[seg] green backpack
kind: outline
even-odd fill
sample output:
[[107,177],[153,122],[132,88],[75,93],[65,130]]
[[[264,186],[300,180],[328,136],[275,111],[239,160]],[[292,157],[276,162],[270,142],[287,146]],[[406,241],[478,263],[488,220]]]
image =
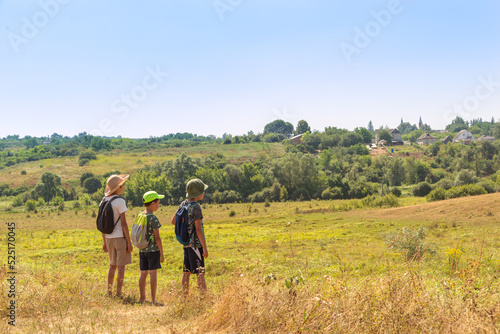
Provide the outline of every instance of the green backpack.
[[144,249],[148,246],[149,242],[149,238],[147,238],[147,218],[148,214],[140,213],[136,218],[133,224],[131,234],[131,240],[134,246],[140,249]]

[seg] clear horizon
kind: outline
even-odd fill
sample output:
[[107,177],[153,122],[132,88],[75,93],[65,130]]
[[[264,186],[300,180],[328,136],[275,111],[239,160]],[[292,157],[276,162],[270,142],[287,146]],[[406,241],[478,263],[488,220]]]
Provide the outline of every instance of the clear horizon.
[[0,19],[3,37],[0,41],[0,107],[3,117],[0,127],[0,137],[11,135],[45,137],[55,133],[71,137],[83,132],[110,137],[143,138],[181,132],[221,137],[225,133],[236,135],[262,132],[266,124],[276,119],[282,119],[295,125],[303,118],[314,129],[322,131],[329,126],[352,130],[356,127],[366,127],[371,119],[375,128],[382,126],[397,127],[401,120],[417,125],[419,118],[434,129],[444,129],[457,115],[466,120],[500,118],[500,23],[497,19],[500,12],[500,3],[490,0],[477,3],[444,1],[438,3],[404,0],[350,2],[346,1],[267,0],[151,1],[144,3],[132,0],[106,2],[66,0],[0,0]]

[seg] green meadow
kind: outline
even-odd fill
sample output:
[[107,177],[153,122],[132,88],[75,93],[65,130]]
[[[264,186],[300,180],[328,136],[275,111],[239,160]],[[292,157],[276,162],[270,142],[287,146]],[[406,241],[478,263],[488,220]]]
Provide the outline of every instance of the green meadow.
[[[169,223],[176,207],[163,207],[156,213],[163,225],[160,231],[166,258],[158,275],[158,300],[164,303],[163,308],[138,304],[138,250],[133,250],[133,263],[126,269],[123,300],[105,296],[108,259],[102,248],[102,239],[95,227],[94,206],[72,209],[69,201],[64,212],[45,207],[37,212],[2,211],[0,215],[4,232],[0,233],[1,253],[7,255],[7,222],[16,222],[16,298],[17,312],[16,327],[8,326],[7,307],[2,307],[2,329],[16,332],[65,333],[129,333],[145,330],[156,332],[212,332],[233,333],[264,332],[268,333],[295,332],[385,333],[390,332],[496,332],[500,326],[500,300],[498,278],[500,273],[498,213],[494,209],[500,198],[498,193],[430,203],[418,198],[401,198],[400,207],[388,209],[366,209],[359,200],[242,204],[203,204],[205,227],[209,256],[206,261],[208,294],[200,297],[193,278],[189,298],[181,296],[182,247],[174,239],[173,226]],[[405,259],[401,249],[391,248],[386,238],[400,235],[404,227],[414,229],[425,228],[425,242],[434,253],[423,252],[419,258]],[[8,290],[6,266],[2,266],[0,276],[4,292]],[[127,215],[129,226],[141,208],[129,208]]]

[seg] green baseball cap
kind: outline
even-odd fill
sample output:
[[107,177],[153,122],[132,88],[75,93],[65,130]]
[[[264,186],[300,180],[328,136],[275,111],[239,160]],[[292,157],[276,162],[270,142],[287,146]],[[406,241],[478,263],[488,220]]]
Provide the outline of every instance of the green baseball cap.
[[209,186],[205,184],[199,179],[192,179],[187,183],[186,188],[187,193],[186,194],[187,199],[190,199],[195,198],[201,195],[208,187]]
[[157,199],[162,199],[166,196],[162,195],[159,195],[157,192],[153,191],[147,191],[143,196],[143,203],[148,203],[153,201]]

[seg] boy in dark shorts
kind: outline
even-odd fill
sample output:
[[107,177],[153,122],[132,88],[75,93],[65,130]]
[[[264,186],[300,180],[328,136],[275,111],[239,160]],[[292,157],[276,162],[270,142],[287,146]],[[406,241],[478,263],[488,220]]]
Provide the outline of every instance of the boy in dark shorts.
[[[188,295],[189,291],[189,282],[191,274],[196,274],[198,286],[201,293],[206,293],[205,272],[205,266],[204,259],[208,257],[208,252],[204,232],[202,211],[201,207],[197,202],[203,199],[205,190],[209,187],[199,179],[192,179],[187,183],[186,190],[186,200],[179,206],[188,205],[188,233],[190,237],[190,243],[184,247],[184,260],[182,286],[184,295]],[[175,226],[176,215],[174,214],[171,223]]]
[[148,247],[139,250],[140,260],[140,267],[141,273],[139,281],[140,295],[139,303],[144,303],[146,299],[146,280],[149,273],[150,277],[150,281],[152,305],[163,306],[162,304],[158,303],[156,299],[157,281],[157,269],[161,268],[160,263],[164,263],[164,258],[161,239],[160,238],[159,229],[161,226],[158,219],[152,212],[159,210],[160,199],[164,198],[164,195],[159,195],[154,191],[148,191],[143,196],[143,202],[146,208],[147,209],[143,212],[147,217],[147,229],[146,238],[149,240]]

